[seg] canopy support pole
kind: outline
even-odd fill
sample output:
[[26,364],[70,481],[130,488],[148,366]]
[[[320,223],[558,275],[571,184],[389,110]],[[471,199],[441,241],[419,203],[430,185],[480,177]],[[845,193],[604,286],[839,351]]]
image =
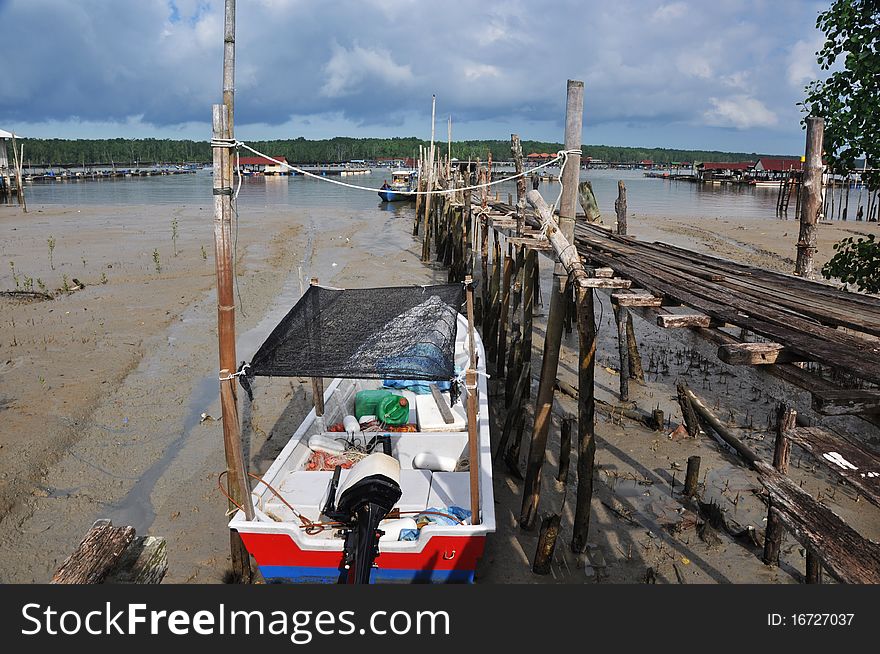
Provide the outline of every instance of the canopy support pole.
[[[315,412],[317,418],[322,418],[325,410],[324,401],[324,379],[321,377],[312,377],[311,380],[313,395],[313,400]],[[317,277],[312,277],[309,285],[314,286],[318,285],[319,281]]]
[[464,281],[466,288],[466,301],[468,325],[468,337],[469,359],[465,380],[467,395],[468,438],[470,491],[472,524],[477,525],[481,523],[480,508],[479,476],[480,470],[478,416],[478,409],[476,359],[474,336],[473,285],[471,276],[466,276]]

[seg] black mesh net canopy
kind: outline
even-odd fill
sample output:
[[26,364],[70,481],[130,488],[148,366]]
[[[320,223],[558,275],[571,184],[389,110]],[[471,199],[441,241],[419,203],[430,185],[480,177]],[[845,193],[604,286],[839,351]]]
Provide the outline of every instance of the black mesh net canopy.
[[429,381],[450,380],[455,376],[454,351],[458,313],[464,301],[464,286],[460,284],[395,287],[338,290],[315,285],[310,287],[257,351],[246,371],[247,376],[273,376],[401,379]]

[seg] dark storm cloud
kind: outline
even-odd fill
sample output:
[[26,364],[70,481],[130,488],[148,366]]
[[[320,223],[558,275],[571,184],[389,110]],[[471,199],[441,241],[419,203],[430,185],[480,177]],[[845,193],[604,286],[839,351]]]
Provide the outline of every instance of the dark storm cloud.
[[[433,92],[459,123],[559,121],[567,77],[586,82],[586,125],[629,125],[655,129],[659,136],[669,124],[710,131],[758,129],[797,134],[797,103],[804,83],[816,74],[812,54],[819,42],[813,24],[818,6],[796,1],[688,2],[565,2],[527,1],[430,3],[408,0],[314,2],[303,0],[238,0],[236,123],[276,125],[326,115],[364,129],[402,125],[415,114],[424,115]],[[15,0],[0,3],[0,21],[15,28],[4,30],[6,52],[15,53],[15,65],[6,69],[0,83],[0,124],[88,121],[123,124],[135,119],[162,129],[206,120],[220,93],[222,1],[176,0]]]

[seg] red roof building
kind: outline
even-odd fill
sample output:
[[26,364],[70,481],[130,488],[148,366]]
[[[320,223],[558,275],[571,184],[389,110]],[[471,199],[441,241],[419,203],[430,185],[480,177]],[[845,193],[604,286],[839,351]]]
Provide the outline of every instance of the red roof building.
[[755,172],[778,172],[801,171],[803,167],[803,163],[800,159],[792,158],[761,158],[755,165]]

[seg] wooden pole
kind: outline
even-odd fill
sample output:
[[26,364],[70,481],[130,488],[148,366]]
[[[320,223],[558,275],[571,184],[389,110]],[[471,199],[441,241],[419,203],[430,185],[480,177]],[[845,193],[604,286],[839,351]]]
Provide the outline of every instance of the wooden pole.
[[688,458],[684,488],[684,495],[689,498],[694,496],[696,494],[697,490],[701,457],[697,456],[692,456]]
[[618,197],[615,203],[615,209],[617,216],[617,234],[622,235],[627,235],[627,201],[625,184],[623,180],[618,180]]
[[[790,440],[785,436],[785,432],[795,427],[797,414],[793,409],[780,405],[777,411],[777,429],[773,460],[773,467],[782,474],[787,474],[789,465],[790,447]],[[775,511],[772,510],[772,497],[768,505],[767,525],[765,531],[765,543],[763,557],[764,563],[768,565],[779,565],[779,556],[783,538],[783,526]]]
[[560,439],[560,447],[559,464],[557,474],[557,481],[563,484],[567,483],[570,461],[572,442],[572,427],[577,421],[571,417],[565,417],[562,421]]
[[27,213],[27,206],[25,200],[22,173],[23,149],[23,145],[22,143],[20,152],[17,146],[15,134],[13,132],[12,136],[12,140],[14,163],[16,171],[17,198],[22,208],[24,213]]
[[465,278],[466,294],[466,304],[468,324],[469,359],[465,379],[467,394],[468,436],[470,497],[472,524],[477,525],[481,523],[480,506],[479,478],[480,470],[480,449],[478,423],[478,412],[476,358],[474,338],[473,297],[473,286],[472,279],[469,275]]
[[594,315],[593,289],[578,287],[576,291],[579,343],[578,441],[578,445],[576,506],[573,527],[571,550],[577,554],[585,551],[588,540],[593,488],[593,471],[595,456],[595,410],[594,389],[596,338]]
[[537,547],[532,569],[535,574],[545,575],[550,574],[553,554],[560,529],[561,518],[559,514],[549,514],[543,517],[540,529]]
[[629,313],[627,308],[616,303],[612,303],[613,311],[616,318],[618,334],[619,370],[619,395],[621,403],[629,401],[628,394],[630,372],[629,345],[627,338],[627,320]]
[[797,247],[796,275],[808,278],[813,277],[813,257],[816,250],[818,216],[822,203],[822,177],[823,173],[822,156],[824,129],[824,119],[811,116],[806,119],[807,124],[805,158],[803,173],[803,199],[800,209],[800,229]]
[[[517,203],[516,201],[517,217],[517,236],[521,236],[523,232],[525,205],[526,183],[525,176],[517,177],[516,183]],[[511,134],[511,148],[513,156],[516,175],[522,175],[524,169],[523,164],[523,154],[521,141],[518,134]]]
[[[429,153],[427,181],[427,190],[430,191],[434,189],[434,155],[435,149],[434,145],[435,135],[435,120],[436,96],[432,94],[432,115],[431,138]],[[432,195],[428,194],[425,198],[425,206],[423,244],[423,248],[421,260],[424,262],[430,261],[430,245],[429,222]]]
[[631,312],[627,311],[626,328],[626,335],[629,354],[629,373],[631,378],[644,383],[644,374],[642,360],[638,348],[638,344],[635,337],[633,321]]
[[812,548],[807,547],[806,552],[806,567],[805,582],[808,584],[822,584],[822,566],[820,558],[815,553]]
[[[311,380],[313,395],[313,401],[316,417],[320,418],[324,416],[325,407],[324,404],[324,381],[322,377],[312,377]],[[317,276],[310,279],[310,286],[317,286],[319,282]],[[317,314],[317,307],[315,302],[315,309]]]
[[[236,369],[235,318],[235,306],[233,286],[232,193],[233,166],[230,146],[218,145],[213,148],[214,237],[218,308],[218,331],[221,407],[228,482],[230,496],[244,508],[246,519],[253,520],[254,514],[241,439],[235,380],[231,375]],[[229,143],[233,138],[235,27],[235,0],[226,0],[224,18],[223,103],[212,107],[213,140]],[[237,531],[230,530],[231,558],[233,571],[244,583],[252,579],[249,557]]]

